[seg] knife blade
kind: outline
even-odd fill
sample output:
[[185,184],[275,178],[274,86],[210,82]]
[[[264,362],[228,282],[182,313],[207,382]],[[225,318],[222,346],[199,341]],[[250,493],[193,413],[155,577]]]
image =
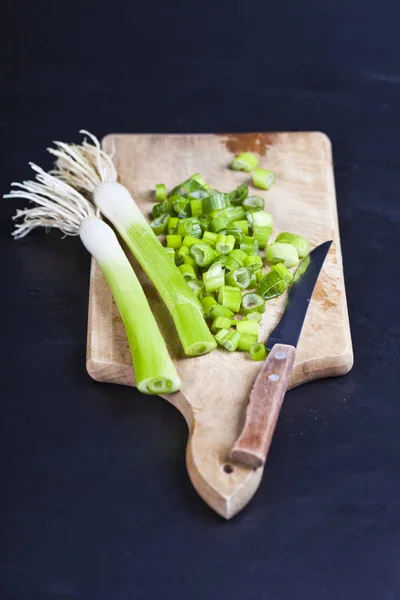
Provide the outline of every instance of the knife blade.
[[267,456],[280,410],[289,382],[294,363],[296,350],[313,292],[323,264],[333,241],[326,241],[311,251],[301,262],[296,271],[287,295],[286,305],[282,317],[265,344],[270,352],[259,373],[252,388],[247,406],[244,427],[233,447],[230,454],[231,460],[242,463],[251,468],[257,468],[265,464]]

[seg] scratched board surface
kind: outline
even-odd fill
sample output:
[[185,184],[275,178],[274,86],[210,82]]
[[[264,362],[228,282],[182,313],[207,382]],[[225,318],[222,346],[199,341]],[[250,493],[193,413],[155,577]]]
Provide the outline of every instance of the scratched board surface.
[[[314,292],[299,344],[291,383],[292,387],[313,379],[344,374],[351,368],[353,359],[342,265],[330,142],[325,135],[317,132],[267,133],[212,135],[108,135],[103,142],[103,148],[113,152],[120,181],[128,188],[143,212],[149,216],[154,202],[154,185],[163,181],[169,189],[198,171],[213,187],[229,192],[243,182],[251,183],[249,174],[228,169],[233,156],[242,151],[252,151],[260,157],[260,165],[276,172],[276,182],[269,191],[251,189],[251,193],[262,196],[265,200],[265,209],[273,215],[275,227],[272,239],[281,231],[289,231],[305,235],[313,247],[329,239],[333,242]],[[221,477],[221,470],[239,430],[244,407],[259,366],[243,353],[229,353],[219,349],[206,356],[188,359],[183,356],[171,319],[147,278],[133,261],[182,380],[182,391],[166,398],[184,414],[190,429],[188,460],[189,472],[196,489],[220,514],[235,513],[247,500],[237,492],[240,486],[254,491],[260,476],[238,466],[229,477]],[[90,374],[96,380],[128,385],[135,383],[128,345],[120,316],[98,266],[92,262],[88,332],[87,367]],[[260,338],[264,341],[281,317],[284,301],[283,296],[269,302],[261,324]],[[229,504],[226,499],[236,497]]]

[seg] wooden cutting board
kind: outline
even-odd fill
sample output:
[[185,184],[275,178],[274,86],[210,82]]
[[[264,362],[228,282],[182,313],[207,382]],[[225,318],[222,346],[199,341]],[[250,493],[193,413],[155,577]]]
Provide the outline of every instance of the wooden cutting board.
[[[248,174],[228,169],[233,156],[243,151],[251,151],[260,156],[260,165],[276,172],[276,182],[270,191],[250,190],[265,198],[265,208],[274,216],[275,232],[290,231],[306,236],[313,247],[329,239],[334,240],[314,292],[299,345],[291,383],[291,387],[319,378],[343,375],[350,370],[353,360],[342,265],[330,141],[324,134],[318,132],[264,133],[213,135],[109,135],[103,141],[103,148],[114,151],[114,159],[121,183],[127,187],[144,213],[148,215],[154,202],[155,184],[163,182],[170,188],[199,171],[210,185],[224,191],[230,191],[241,183],[251,181]],[[262,476],[262,469],[254,471],[228,462],[229,451],[240,431],[249,392],[260,366],[243,353],[230,353],[218,349],[207,356],[187,359],[183,356],[171,319],[147,278],[133,262],[182,379],[182,391],[164,397],[180,410],[188,424],[187,466],[192,483],[202,498],[219,514],[229,519],[244,507],[256,491]],[[99,268],[94,261],[91,271],[88,326],[87,369],[91,377],[98,381],[134,386],[135,382],[128,345],[120,316]],[[261,339],[265,340],[280,318],[284,296],[267,303],[261,329]]]

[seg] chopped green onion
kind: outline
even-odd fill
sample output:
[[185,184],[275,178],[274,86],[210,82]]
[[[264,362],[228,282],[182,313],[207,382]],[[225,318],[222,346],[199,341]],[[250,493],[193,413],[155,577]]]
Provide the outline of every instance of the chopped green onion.
[[261,343],[256,343],[250,347],[250,355],[252,360],[257,361],[262,361],[266,358],[267,354],[267,351],[265,345]]
[[287,243],[293,245],[296,249],[298,253],[299,258],[301,259],[305,257],[309,250],[309,243],[307,239],[300,235],[295,234],[287,232],[282,232],[276,238],[275,242],[283,243]]
[[205,182],[204,178],[198,173],[196,173],[190,177],[192,178],[190,179],[197,181],[200,185],[204,186],[206,182]]
[[200,216],[203,212],[203,203],[201,199],[192,199],[191,201],[190,199],[190,204],[192,217]]
[[185,280],[189,280],[190,279],[194,280],[197,278],[196,274],[192,265],[188,264],[183,264],[178,267],[178,268],[181,273],[185,279]]
[[188,247],[186,246],[181,246],[181,247],[177,249],[175,255],[175,259],[177,266],[178,266],[184,263],[184,261],[185,257],[189,255],[190,252]]
[[243,267],[243,268],[233,271],[227,273],[225,277],[225,283],[229,286],[237,287],[241,289],[247,289],[250,285],[250,275],[247,268]]
[[170,215],[168,213],[164,213],[159,216],[152,221],[150,222],[150,226],[155,234],[156,235],[160,235],[164,233],[166,231],[169,219],[170,219]]
[[278,263],[274,265],[273,265],[271,269],[272,271],[276,271],[286,283],[286,284],[290,284],[293,279],[293,275],[287,268],[283,263]]
[[[237,226],[232,223],[233,224],[228,224],[228,229],[227,227],[226,234],[228,235],[232,235],[235,239],[235,244],[240,243],[240,242],[244,236],[244,234],[242,230]],[[248,232],[248,225],[246,220],[247,228],[247,234]]]
[[240,250],[244,251],[247,255],[254,255],[258,254],[259,247],[258,244],[258,240],[255,238],[249,236],[245,236],[240,243]]
[[171,260],[175,262],[175,250],[173,248],[165,247],[165,250],[170,258],[171,258]]
[[298,264],[299,260],[298,255],[296,248],[292,245],[288,243],[274,243],[266,247],[266,258],[267,262],[271,265],[279,263],[283,263],[288,268],[292,267]]
[[256,293],[251,292],[246,294],[242,298],[242,312],[246,315],[251,312],[256,311],[262,314],[265,310],[265,301],[260,295]]
[[237,259],[229,255],[220,255],[222,256],[218,258],[222,264],[228,271],[233,271],[239,269],[244,266],[242,262],[241,262]]
[[248,235],[249,229],[249,225],[248,221],[243,219],[243,220],[234,221],[233,224],[232,222],[233,227],[238,228],[246,235]]
[[206,267],[210,265],[216,256],[216,252],[209,244],[205,243],[199,243],[193,244],[190,248],[190,252],[194,259],[197,265],[201,267]]
[[[126,332],[135,372],[136,386],[142,393],[151,394],[167,394],[177,391],[180,387],[180,380],[172,361],[168,354],[167,348],[139,281],[114,232],[104,221],[95,217],[88,217],[82,220],[79,232],[82,242],[98,263],[109,286],[121,316]],[[162,255],[167,264],[171,264],[163,248]]]
[[222,254],[228,254],[234,249],[235,243],[235,238],[231,235],[219,234],[216,241],[215,246],[216,251]]
[[228,220],[226,216],[221,215],[211,220],[210,224],[210,228],[212,232],[217,233],[222,232],[220,231],[225,230],[228,224]]
[[201,299],[201,303],[205,316],[208,317],[210,308],[214,305],[217,305],[217,302],[214,297],[210,295],[211,296],[205,296]]
[[189,201],[192,200],[202,200],[210,195],[209,194],[206,190],[200,188],[198,189],[193,191],[189,193],[187,197]]
[[235,313],[239,312],[241,304],[242,296],[240,288],[231,286],[224,285],[219,289],[218,298],[218,303],[227,308]]
[[182,196],[177,196],[172,198],[171,199],[173,208],[178,217],[183,218],[188,218],[190,215],[190,204],[187,198],[186,198]]
[[206,291],[205,290],[199,293],[199,299],[201,302],[204,298],[208,297],[210,297],[214,298],[214,294]]
[[215,333],[220,329],[230,329],[231,325],[231,319],[230,319],[226,317],[219,316],[214,319],[212,323],[210,328],[213,333]]
[[230,318],[234,316],[234,312],[232,311],[228,308],[217,303],[218,304],[213,304],[210,308],[207,315],[206,316],[213,319],[219,316]]
[[230,166],[234,170],[241,170],[246,172],[250,172],[257,166],[259,161],[256,156],[248,152],[245,152],[238,155],[232,162]]
[[275,271],[271,271],[264,276],[260,281],[257,286],[257,292],[266,300],[279,296],[285,292],[287,285],[285,280]]
[[205,214],[208,214],[216,210],[219,210],[225,208],[230,205],[230,201],[229,194],[218,193],[209,196],[203,200],[203,209]]
[[195,261],[193,257],[189,256],[186,256],[185,255],[183,264],[186,265],[190,265],[196,273],[198,270],[198,266]]
[[179,222],[180,220],[176,217],[171,217],[168,222],[168,230],[167,228],[168,234],[177,234],[178,232],[178,228]]
[[203,233],[208,230],[209,224],[209,219],[205,217],[201,216],[199,216],[198,219],[199,222]]
[[173,214],[173,208],[169,202],[162,202],[154,205],[152,209],[152,218],[156,218],[165,213],[172,214]]
[[182,244],[182,238],[180,235],[176,234],[167,234],[166,239],[167,247],[178,249]]
[[206,231],[203,234],[202,240],[206,243],[213,247],[215,247],[216,242],[218,237],[218,234],[212,232]]
[[255,321],[257,320],[242,320],[237,322],[237,329],[240,333],[244,334],[248,334],[255,335],[258,337],[258,333],[259,327],[258,322]]
[[249,313],[248,313],[246,317],[247,319],[252,321],[253,320],[257,322],[258,323],[260,323],[262,319],[262,315],[258,312],[257,311],[253,311]]
[[234,205],[241,205],[248,195],[248,186],[245,184],[241,184],[234,190],[230,193],[230,200],[233,206]]
[[262,278],[264,274],[263,273],[262,269],[255,271],[257,283],[259,283],[259,282]]
[[155,193],[155,197],[157,202],[160,202],[165,200],[166,198],[166,188],[165,184],[156,184]]
[[233,207],[228,207],[220,211],[220,215],[226,216],[228,220],[228,222],[232,222],[242,220],[246,217],[246,212],[242,206],[231,206]]
[[238,346],[241,334],[234,330],[230,331],[225,329],[220,329],[216,335],[215,334],[215,339],[217,343],[229,351],[232,352],[236,350]]
[[190,218],[187,218],[180,221],[178,228],[178,233],[183,237],[187,235],[197,238],[201,238],[202,232],[198,219],[194,217]]
[[254,273],[249,273],[250,277],[250,281],[248,286],[247,289],[251,289],[256,288],[258,282],[257,279],[257,271],[252,272]]
[[253,212],[261,210],[265,209],[264,208],[264,199],[260,197],[256,196],[249,196],[249,197],[245,199],[243,203],[243,207],[249,212]]
[[273,220],[271,214],[264,211],[265,210],[260,210],[260,211],[249,213],[248,218],[249,224],[253,230],[258,227],[265,227],[269,228],[272,234],[273,228]]
[[189,286],[197,297],[199,297],[200,293],[204,290],[204,284],[201,280],[197,279],[195,280],[188,280],[187,282]]
[[243,333],[245,334],[241,334],[241,337],[238,344],[238,350],[242,351],[246,351],[249,352],[252,345],[253,346],[256,342],[257,344],[257,339],[258,339],[256,335],[254,335]]
[[238,249],[235,249],[230,252],[229,256],[237,260],[241,263],[240,266],[241,267],[245,266],[244,265],[245,259],[247,258],[247,254],[242,250]]
[[199,239],[195,237],[188,235],[186,235],[183,240],[182,243],[184,246],[190,247],[195,244],[197,244],[199,243]]
[[262,189],[269,190],[271,186],[275,181],[275,175],[273,171],[267,170],[260,168],[254,170],[253,175],[253,182],[255,186]]
[[244,266],[248,269],[250,273],[253,273],[261,268],[263,264],[262,259],[259,255],[245,255],[244,262]]
[[205,286],[206,292],[213,292],[219,290],[224,284],[224,270],[221,262],[217,262],[212,264],[208,270],[203,273],[203,279]]
[[[94,193],[94,201],[105,217],[110,220],[126,243],[154,285],[167,307],[174,321],[185,355],[194,356],[207,353],[214,349],[215,342],[204,320],[199,301],[186,283],[179,269],[190,268],[190,265],[175,266],[166,254],[161,244],[152,231],[146,219],[134,201],[128,190],[122,184],[109,182],[98,185]],[[176,240],[172,245],[167,243],[168,247],[176,247]]]

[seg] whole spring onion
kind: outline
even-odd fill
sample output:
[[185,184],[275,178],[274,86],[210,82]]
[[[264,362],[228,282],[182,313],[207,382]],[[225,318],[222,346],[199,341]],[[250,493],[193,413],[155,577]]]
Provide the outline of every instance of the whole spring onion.
[[250,347],[250,355],[252,360],[257,361],[262,361],[266,358],[267,354],[267,351],[265,345],[261,343],[256,343]]
[[[37,227],[58,228],[66,235],[80,235],[82,242],[98,263],[103,272],[120,312],[126,331],[135,371],[136,383],[139,390],[148,394],[171,393],[180,389],[180,379],[168,354],[166,346],[139,282],[114,233],[108,225],[95,216],[95,208],[90,201],[67,182],[67,177],[60,178],[53,174],[47,173],[35,165],[30,164],[36,173],[34,181],[26,181],[22,184],[12,183],[13,189],[5,198],[24,198],[36,204],[32,207],[17,211],[16,217],[17,221],[13,235],[16,239],[21,238]],[[103,162],[103,174],[111,178],[117,177],[112,163],[96,144],[92,146],[84,141],[83,147],[85,160],[94,157]],[[83,189],[88,181],[80,169],[77,174],[70,177],[78,189]],[[163,259],[169,266],[174,266],[164,248],[162,248]],[[65,153],[62,144],[58,144],[53,152],[57,155]]]
[[248,152],[245,152],[238,155],[232,162],[230,166],[234,170],[241,170],[247,172],[251,172],[258,164],[258,158],[254,155]]
[[266,247],[266,258],[267,262],[271,265],[279,263],[283,263],[288,269],[297,265],[299,261],[298,254],[296,248],[292,245],[288,243],[274,243]]
[[260,168],[256,168],[253,173],[253,182],[255,187],[260,188],[265,190],[269,190],[271,186],[275,181],[275,176],[274,172]]
[[295,234],[287,232],[281,232],[277,237],[275,241],[281,243],[287,243],[292,245],[297,249],[298,255],[300,259],[305,257],[309,250],[309,243],[307,239],[300,235]]

